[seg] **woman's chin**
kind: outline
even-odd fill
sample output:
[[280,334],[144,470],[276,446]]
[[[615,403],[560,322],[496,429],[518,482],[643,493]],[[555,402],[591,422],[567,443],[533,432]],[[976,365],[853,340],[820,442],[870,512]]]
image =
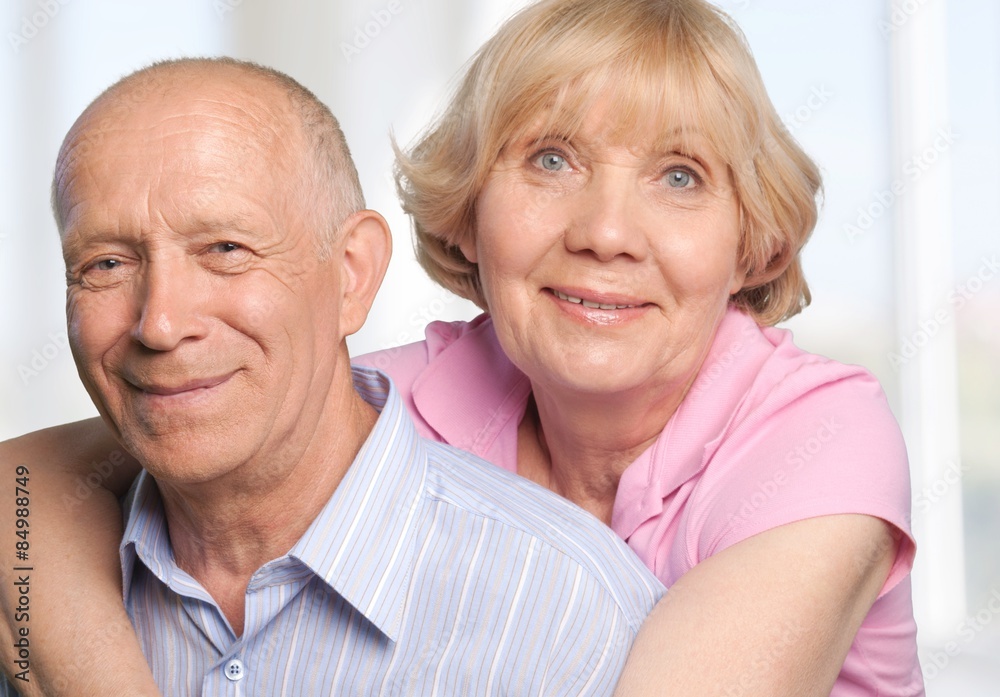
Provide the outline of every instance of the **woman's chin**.
[[661,374],[662,366],[652,365],[652,361],[646,361],[634,350],[627,348],[611,349],[605,346],[582,351],[577,347],[543,357],[520,369],[531,377],[536,390],[553,390],[584,398],[588,395],[608,399],[620,394],[634,400],[645,389],[652,395],[662,390]]

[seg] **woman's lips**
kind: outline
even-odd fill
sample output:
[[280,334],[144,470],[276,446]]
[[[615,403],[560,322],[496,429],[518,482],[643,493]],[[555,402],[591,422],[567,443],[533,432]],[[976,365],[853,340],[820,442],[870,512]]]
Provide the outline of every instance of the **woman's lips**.
[[559,299],[566,302],[577,304],[589,309],[612,310],[635,309],[649,304],[639,299],[617,294],[602,293],[575,289],[564,289],[548,288],[550,292]]
[[603,293],[575,288],[546,288],[547,294],[565,315],[590,327],[623,327],[645,316],[654,305],[639,298],[617,293]]

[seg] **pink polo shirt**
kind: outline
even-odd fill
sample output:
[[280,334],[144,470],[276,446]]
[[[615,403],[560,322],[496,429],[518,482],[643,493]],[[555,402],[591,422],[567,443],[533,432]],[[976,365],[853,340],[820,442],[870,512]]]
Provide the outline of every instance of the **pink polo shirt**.
[[[743,312],[730,308],[722,322],[708,356],[692,388],[655,443],[625,470],[619,484],[611,526],[668,588],[699,561],[762,531],[810,517],[847,513],[866,514],[884,519],[904,533],[898,556],[883,589],[860,628],[831,696],[835,697],[924,695],[916,648],[909,579],[915,548],[909,526],[910,494],[907,459],[900,431],[876,379],[860,367],[843,365],[796,348],[787,329],[761,328]],[[390,374],[423,435],[469,451],[516,473],[517,429],[530,393],[530,382],[505,356],[495,336],[491,319],[484,314],[471,322],[434,322],[427,327],[425,341],[362,356],[354,362],[376,367]]]

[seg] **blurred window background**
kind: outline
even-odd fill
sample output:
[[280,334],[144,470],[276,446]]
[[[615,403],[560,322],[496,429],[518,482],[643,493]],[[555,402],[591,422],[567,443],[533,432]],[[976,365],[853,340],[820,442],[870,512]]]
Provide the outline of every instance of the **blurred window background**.
[[[825,173],[825,201],[819,224],[803,256],[814,303],[788,324],[802,348],[866,367],[878,375],[905,430],[913,469],[913,514],[919,549],[914,575],[914,601],[920,629],[921,656],[929,695],[995,695],[1000,673],[1000,406],[1000,68],[1000,4],[992,0],[717,0],[745,31],[778,112]],[[407,218],[400,212],[391,179],[390,135],[408,145],[438,112],[469,56],[524,0],[172,0],[9,0],[0,7],[0,94],[0,361],[0,438],[96,413],[76,375],[65,332],[63,272],[58,240],[48,207],[51,170],[62,137],[84,106],[115,79],[158,58],[225,54],[265,63],[295,76],[329,105],[341,121],[357,163],[369,206],[384,213],[394,230],[396,254],[367,326],[349,342],[354,355],[421,339],[428,321],[472,318],[477,309],[432,284],[415,263]]]

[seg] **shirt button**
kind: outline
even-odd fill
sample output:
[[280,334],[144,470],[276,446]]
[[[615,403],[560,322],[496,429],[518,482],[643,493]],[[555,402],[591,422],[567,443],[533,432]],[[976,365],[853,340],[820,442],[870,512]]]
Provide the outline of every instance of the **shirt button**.
[[232,659],[226,663],[225,668],[224,668],[226,677],[231,681],[240,681],[245,675],[245,667],[242,661],[238,659]]

